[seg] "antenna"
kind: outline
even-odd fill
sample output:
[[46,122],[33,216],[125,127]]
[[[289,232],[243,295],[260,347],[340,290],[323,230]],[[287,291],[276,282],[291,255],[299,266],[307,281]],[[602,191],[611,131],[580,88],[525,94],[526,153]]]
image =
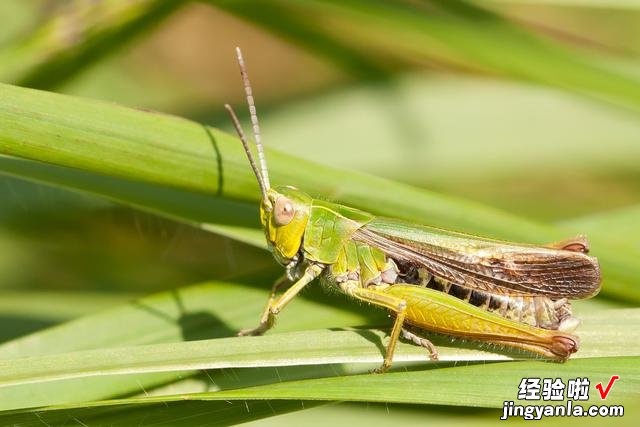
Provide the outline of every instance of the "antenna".
[[261,139],[260,129],[253,97],[251,85],[249,80],[242,53],[239,47],[236,47],[237,58],[240,69],[246,95],[247,102],[249,107],[250,116],[253,127],[253,132],[258,154],[258,158],[260,165],[264,188],[269,189],[270,185],[266,160]]
[[233,109],[229,104],[225,104],[225,108],[229,113],[237,133],[242,143],[254,173],[255,174],[259,184],[263,198],[267,198],[267,192],[268,188],[264,181],[262,177],[255,161],[251,153],[249,145],[244,132],[236,115]]

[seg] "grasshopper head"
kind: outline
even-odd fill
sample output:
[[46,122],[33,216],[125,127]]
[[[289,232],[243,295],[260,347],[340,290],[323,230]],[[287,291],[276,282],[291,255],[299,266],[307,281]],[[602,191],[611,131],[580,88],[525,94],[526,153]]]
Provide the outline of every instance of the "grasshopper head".
[[311,204],[311,197],[291,186],[271,188],[266,161],[260,135],[260,130],[255,108],[252,92],[244,62],[240,49],[236,48],[237,55],[248,103],[258,157],[258,163],[254,160],[243,130],[233,110],[229,105],[224,105],[231,117],[236,130],[243,145],[253,171],[259,184],[262,195],[262,202],[260,208],[260,217],[266,236],[269,247],[277,261],[286,266],[299,251],[309,215]]
[[260,217],[270,249],[279,263],[286,265],[297,254],[300,249],[308,219],[312,200],[307,194],[291,186],[270,188],[262,202],[260,208]]

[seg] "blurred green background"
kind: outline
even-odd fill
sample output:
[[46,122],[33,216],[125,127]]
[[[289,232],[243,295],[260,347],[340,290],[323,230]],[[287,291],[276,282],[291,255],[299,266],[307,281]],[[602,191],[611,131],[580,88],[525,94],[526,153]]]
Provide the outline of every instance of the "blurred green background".
[[[491,206],[542,223],[585,222],[612,213],[628,218],[622,225],[613,220],[607,237],[639,252],[640,186],[640,3],[620,0],[360,1],[205,1],[0,1],[0,81],[178,115],[226,130],[232,130],[222,107],[226,101],[244,113],[244,99],[233,47],[242,46],[249,70],[266,145],[318,163],[361,171]],[[266,250],[92,196],[0,175],[0,339],[5,341],[148,294],[212,279],[231,280],[264,287],[280,270]],[[454,415],[446,408],[334,404],[255,423],[317,423],[366,418],[369,425],[416,424],[435,420],[465,423],[472,419],[495,420],[495,410],[470,410]],[[602,297],[602,302],[621,307],[637,304]]]

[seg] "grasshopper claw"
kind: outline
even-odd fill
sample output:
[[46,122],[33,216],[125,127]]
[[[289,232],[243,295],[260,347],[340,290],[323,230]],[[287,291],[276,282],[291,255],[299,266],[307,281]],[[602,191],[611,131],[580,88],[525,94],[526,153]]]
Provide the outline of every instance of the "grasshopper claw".
[[370,371],[369,372],[369,373],[376,374],[382,374],[386,372],[387,372],[390,367],[389,365],[383,364],[381,366]]
[[239,336],[258,336],[263,335],[266,330],[267,330],[266,325],[261,324],[257,327],[252,329],[243,329],[239,331],[236,335]]

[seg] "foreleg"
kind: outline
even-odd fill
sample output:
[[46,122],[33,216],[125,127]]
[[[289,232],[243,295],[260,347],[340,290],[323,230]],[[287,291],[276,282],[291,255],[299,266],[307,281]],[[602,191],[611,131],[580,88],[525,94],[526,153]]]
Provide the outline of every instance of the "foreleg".
[[301,290],[321,273],[323,269],[322,265],[315,264],[311,264],[305,271],[302,277],[288,289],[277,299],[275,296],[278,290],[288,283],[288,278],[284,277],[277,281],[272,288],[269,300],[261,316],[260,323],[256,328],[239,331],[238,336],[257,335],[261,335],[274,325],[276,316]]

